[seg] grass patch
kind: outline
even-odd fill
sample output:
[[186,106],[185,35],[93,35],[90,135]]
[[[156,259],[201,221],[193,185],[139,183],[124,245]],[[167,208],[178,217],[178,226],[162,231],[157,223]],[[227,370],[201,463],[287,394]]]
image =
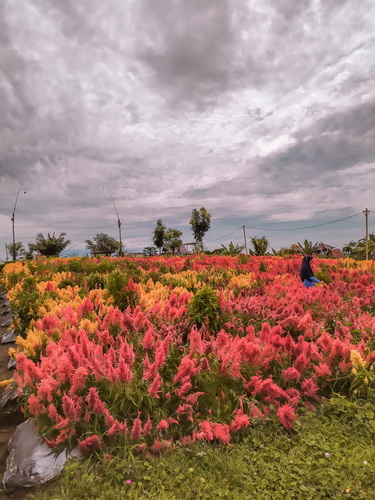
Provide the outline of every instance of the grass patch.
[[89,500],[156,499],[160,500],[235,499],[341,499],[375,499],[375,447],[374,443],[375,431],[374,404],[362,401],[352,402],[343,397],[335,397],[323,404],[318,415],[309,412],[289,433],[273,422],[263,423],[252,428],[243,441],[230,447],[201,444],[175,448],[169,456],[143,459],[131,455],[116,457],[109,461],[105,458],[92,458],[84,462],[72,461],[63,474],[51,483],[38,489],[28,496],[28,500]]

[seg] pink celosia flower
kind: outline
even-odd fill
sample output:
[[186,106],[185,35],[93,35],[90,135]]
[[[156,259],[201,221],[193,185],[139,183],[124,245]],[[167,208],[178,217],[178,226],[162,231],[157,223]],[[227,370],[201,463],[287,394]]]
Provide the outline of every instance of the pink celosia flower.
[[278,408],[277,415],[280,422],[285,428],[292,428],[294,424],[294,422],[298,417],[295,413],[293,407],[288,404],[281,406]]
[[148,390],[148,393],[154,397],[158,399],[159,397],[158,393],[160,392],[160,384],[161,378],[159,372],[157,372],[155,377]]
[[201,392],[195,392],[184,397],[184,400],[188,403],[192,405],[195,405],[198,401],[199,397],[206,394],[207,393]]
[[294,367],[289,367],[289,368],[283,371],[282,374],[283,378],[287,381],[295,381],[300,379],[301,377],[301,373]]
[[248,415],[245,414],[241,409],[237,409],[235,412],[235,416],[230,425],[230,431],[233,432],[238,432],[240,429],[248,427],[250,425],[250,421]]
[[138,412],[138,416],[137,417],[134,421],[133,427],[131,433],[131,439],[134,440],[138,440],[142,433],[142,428],[141,421],[139,417],[141,412]]
[[86,398],[86,399],[89,409],[93,410],[95,414],[100,415],[100,414],[104,414],[106,413],[106,409],[104,403],[100,400],[97,388],[95,387],[90,387],[89,392]]
[[158,431],[167,429],[169,428],[169,424],[167,420],[163,419],[162,419],[157,426],[157,429]]
[[333,375],[332,374],[332,372],[328,365],[325,363],[321,363],[317,366],[314,366],[315,371],[317,376],[322,378]]
[[71,378],[71,386],[69,392],[70,395],[76,394],[80,391],[85,387],[88,374],[89,373],[87,368],[83,366],[79,366],[74,372]]
[[150,432],[152,427],[152,423],[150,417],[150,415],[148,415],[148,418],[145,424],[144,425],[143,432],[143,436],[146,437],[148,436]]
[[188,392],[189,392],[192,387],[192,386],[191,382],[185,382],[180,389],[176,389],[175,392],[178,397],[182,397],[183,396]]
[[212,424],[213,432],[215,438],[224,443],[228,444],[230,440],[229,426],[227,424],[213,423]]
[[80,441],[78,440],[79,451],[81,455],[81,456],[85,456],[94,451],[101,449],[102,443],[101,437],[97,435],[92,435]]

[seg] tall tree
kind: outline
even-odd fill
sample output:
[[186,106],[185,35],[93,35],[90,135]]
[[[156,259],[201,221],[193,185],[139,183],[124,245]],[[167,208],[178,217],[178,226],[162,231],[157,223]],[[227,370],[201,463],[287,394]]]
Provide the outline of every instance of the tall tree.
[[266,255],[269,243],[267,238],[264,236],[260,237],[262,238],[256,237],[252,237],[251,240],[254,250],[250,250],[250,255],[262,256]]
[[164,246],[164,240],[166,232],[166,227],[163,222],[162,219],[158,219],[153,233],[153,242],[155,246],[159,249],[159,255]]
[[206,233],[210,228],[210,224],[211,216],[203,206],[200,210],[194,208],[191,215],[190,223],[194,237],[195,241],[200,245],[201,249],[203,249],[203,238]]
[[65,240],[66,233],[62,232],[58,237],[53,234],[48,233],[46,238],[42,233],[37,233],[36,243],[29,245],[30,250],[38,252],[42,255],[47,256],[59,256],[62,251],[68,246],[70,245],[70,240]]
[[176,249],[180,247],[183,243],[182,242],[181,235],[182,237],[182,232],[176,229],[172,228],[168,228],[164,236],[164,249],[173,253],[174,254]]
[[13,259],[16,260],[19,258],[24,258],[26,253],[25,247],[24,246],[22,242],[15,242],[17,243],[12,243],[6,244],[6,250]]
[[103,233],[98,233],[93,237],[93,241],[89,240],[86,240],[86,248],[93,254],[101,253],[106,254],[111,254],[120,251],[120,242],[115,239],[107,234]]

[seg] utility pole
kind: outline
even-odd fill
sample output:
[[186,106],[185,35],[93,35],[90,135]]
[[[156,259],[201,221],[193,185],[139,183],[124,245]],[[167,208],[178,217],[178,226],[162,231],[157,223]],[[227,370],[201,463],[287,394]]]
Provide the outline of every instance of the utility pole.
[[245,226],[243,225],[244,241],[245,245],[245,249],[246,255],[248,255],[248,251],[247,242],[246,235]]
[[[13,210],[11,219],[12,223],[12,231],[13,241],[12,256],[14,261],[16,260],[16,256],[15,237],[15,223],[14,225],[15,219],[15,213],[18,199],[21,189],[24,186],[21,184],[17,193],[17,194],[14,207]],[[26,191],[24,191],[24,194],[26,194]]]
[[365,216],[366,224],[366,231],[365,244],[366,260],[368,260],[368,216],[370,212],[370,211],[366,208],[363,212]]
[[106,185],[107,188],[111,197],[113,204],[117,217],[117,221],[119,232],[119,244],[120,242],[119,255],[120,257],[123,256],[122,244],[121,225],[122,224],[120,220],[119,216],[114,199],[108,185]]

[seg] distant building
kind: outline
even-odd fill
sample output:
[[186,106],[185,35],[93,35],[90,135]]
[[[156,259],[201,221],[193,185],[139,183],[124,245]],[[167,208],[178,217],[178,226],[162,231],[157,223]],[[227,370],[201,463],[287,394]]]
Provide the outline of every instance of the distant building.
[[343,252],[339,249],[327,244],[320,242],[317,246],[314,251],[315,254],[322,256],[330,257],[335,258],[343,258],[344,256]]

